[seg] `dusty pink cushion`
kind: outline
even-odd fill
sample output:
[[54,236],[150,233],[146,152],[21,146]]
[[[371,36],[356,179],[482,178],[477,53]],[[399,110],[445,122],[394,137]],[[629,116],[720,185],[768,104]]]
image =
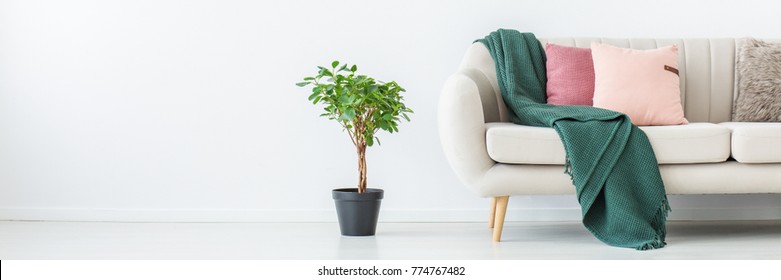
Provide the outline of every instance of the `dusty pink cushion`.
[[599,43],[592,43],[591,48],[594,66],[595,82],[593,106],[616,111],[626,114],[635,125],[672,125],[687,124],[681,104],[678,71],[678,49],[675,45],[649,50],[638,50],[621,48]]
[[594,70],[592,60],[591,50],[587,48],[568,47],[549,43],[546,44],[547,90],[547,103],[557,105],[584,105],[591,106],[594,90]]

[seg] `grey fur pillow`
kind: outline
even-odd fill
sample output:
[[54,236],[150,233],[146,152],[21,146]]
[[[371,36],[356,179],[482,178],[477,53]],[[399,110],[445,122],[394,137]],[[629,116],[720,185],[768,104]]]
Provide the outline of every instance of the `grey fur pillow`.
[[733,121],[754,122],[781,122],[781,44],[775,44],[749,38],[739,47],[736,60],[736,71],[737,97],[734,104],[733,113]]

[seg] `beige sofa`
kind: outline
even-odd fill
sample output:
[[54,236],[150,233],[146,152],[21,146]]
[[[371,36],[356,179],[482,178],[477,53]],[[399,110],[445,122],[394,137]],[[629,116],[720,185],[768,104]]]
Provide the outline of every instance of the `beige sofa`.
[[[593,41],[638,49],[650,49],[672,44],[679,45],[679,66],[682,102],[689,125],[641,127],[647,134],[657,157],[667,194],[720,194],[781,193],[781,123],[730,123],[735,92],[735,50],[741,39],[632,39],[558,38],[540,40],[543,45],[548,42],[569,46],[588,47]],[[510,123],[505,105],[498,90],[495,65],[486,48],[480,43],[474,43],[467,51],[457,72],[446,81],[439,102],[439,132],[444,152],[451,166],[461,181],[482,196],[491,198],[489,226],[494,228],[493,239],[499,242],[509,197],[515,195],[574,194],[574,188],[568,175],[564,174],[565,151],[557,134],[552,128],[530,127]]]

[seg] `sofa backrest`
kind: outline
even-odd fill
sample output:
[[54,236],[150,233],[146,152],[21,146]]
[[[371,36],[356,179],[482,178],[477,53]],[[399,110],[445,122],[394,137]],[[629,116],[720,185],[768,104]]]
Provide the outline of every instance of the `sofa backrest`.
[[[733,102],[735,94],[735,66],[736,44],[740,44],[744,40],[728,38],[708,39],[627,39],[605,38],[538,38],[544,46],[548,42],[566,46],[571,46],[588,48],[592,42],[599,42],[621,47],[637,49],[652,49],[677,43],[679,50],[679,67],[682,104],[684,108],[685,117],[691,122],[710,122],[715,123],[731,121]],[[474,43],[467,52],[460,66],[461,71],[477,71],[482,72],[493,87],[495,96],[482,96],[484,106],[484,113],[486,122],[509,121],[506,108],[499,92],[496,77],[495,65],[486,48],[480,43]]]

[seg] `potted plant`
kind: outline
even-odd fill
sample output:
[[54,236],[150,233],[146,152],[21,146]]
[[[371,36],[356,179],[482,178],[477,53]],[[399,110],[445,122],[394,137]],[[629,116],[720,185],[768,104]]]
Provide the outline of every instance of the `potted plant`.
[[406,106],[400,93],[406,91],[394,81],[386,83],[364,75],[357,75],[357,65],[341,64],[337,61],[333,61],[330,68],[319,66],[317,74],[313,77],[305,77],[302,82],[296,84],[301,87],[313,86],[308,98],[314,105],[321,104],[325,112],[319,115],[339,123],[349,136],[356,149],[358,161],[358,182],[356,188],[343,188],[331,190],[335,202],[341,233],[348,236],[366,236],[375,234],[381,199],[383,198],[384,190],[376,188],[367,188],[366,148],[380,143],[375,133],[382,130],[392,133],[398,131],[398,124],[402,118],[409,121],[408,113],[414,112]]

